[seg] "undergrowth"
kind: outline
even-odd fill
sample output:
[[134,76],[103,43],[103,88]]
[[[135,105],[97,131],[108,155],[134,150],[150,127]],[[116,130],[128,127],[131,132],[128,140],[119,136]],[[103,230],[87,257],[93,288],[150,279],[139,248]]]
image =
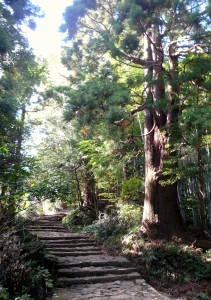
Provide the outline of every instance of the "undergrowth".
[[152,276],[158,279],[163,282],[175,282],[180,283],[191,282],[195,282],[203,280],[211,280],[211,266],[204,259],[206,255],[202,255],[197,254],[190,250],[186,249],[187,250],[181,249],[181,247],[174,243],[166,243],[162,241],[162,243],[155,245],[145,245],[141,248],[139,253],[135,256],[135,258],[138,264],[145,267],[145,272],[147,272],[148,276]]
[[45,251],[42,243],[29,233],[25,228],[23,220],[19,219],[14,222],[13,226],[1,232],[0,241],[0,300],[43,300],[53,287],[53,281],[50,273],[46,265],[45,258]]

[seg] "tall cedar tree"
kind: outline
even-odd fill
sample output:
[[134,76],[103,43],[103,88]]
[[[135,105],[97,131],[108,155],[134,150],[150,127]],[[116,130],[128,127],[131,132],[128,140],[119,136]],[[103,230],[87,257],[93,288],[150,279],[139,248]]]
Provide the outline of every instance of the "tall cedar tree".
[[[98,54],[100,50],[109,53],[115,59],[132,67],[144,68],[144,86],[142,103],[138,109],[132,111],[131,116],[140,111],[144,111],[145,117],[145,196],[142,227],[143,232],[149,234],[162,234],[166,236],[181,233],[183,229],[183,224],[179,209],[178,201],[177,180],[169,178],[164,171],[165,162],[171,160],[176,162],[176,148],[168,147],[178,141],[181,136],[179,132],[178,119],[182,111],[184,100],[180,91],[183,83],[180,78],[180,63],[192,53],[191,61],[198,53],[208,55],[210,50],[209,30],[209,9],[208,4],[200,0],[159,0],[124,0],[120,1],[104,0],[97,0],[94,7],[90,7],[89,1],[75,0],[72,6],[67,9],[64,15],[65,22],[62,27],[63,31],[67,31],[71,40],[77,32],[82,33],[85,28],[89,33],[93,32],[93,41],[89,45],[98,44]],[[107,15],[106,26],[102,23],[102,15]],[[190,83],[194,78],[189,78]]]

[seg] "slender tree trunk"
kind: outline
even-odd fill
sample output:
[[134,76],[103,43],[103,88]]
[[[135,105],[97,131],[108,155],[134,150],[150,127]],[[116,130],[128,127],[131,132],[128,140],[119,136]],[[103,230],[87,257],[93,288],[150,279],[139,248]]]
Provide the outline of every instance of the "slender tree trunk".
[[205,185],[203,173],[203,165],[201,153],[201,148],[199,145],[197,148],[198,161],[199,169],[198,175],[199,185],[199,191],[200,209],[200,230],[203,234],[206,228],[206,198]]
[[20,127],[19,127],[17,140],[16,155],[16,161],[18,164],[21,160],[21,152],[23,141],[23,137],[24,129],[26,114],[26,109],[25,104],[22,104],[21,113]]
[[150,31],[145,37],[145,60],[152,61],[155,63],[152,67],[145,70],[145,75],[148,80],[148,82],[145,88],[147,102],[151,104],[152,109],[146,110],[145,115],[145,197],[142,224],[141,230],[150,236],[159,236],[157,235],[169,236],[182,231],[182,221],[178,206],[177,187],[177,183],[175,182],[171,184],[161,185],[160,180],[164,181],[169,179],[162,174],[164,161],[170,158],[170,153],[166,146],[169,142],[169,137],[167,129],[167,121],[171,122],[173,120],[168,120],[166,111],[159,108],[159,103],[165,96],[164,76],[162,67],[163,57],[161,40],[157,26],[152,26]]
[[98,199],[95,186],[95,181],[94,176],[88,165],[86,161],[84,161],[84,204],[91,209],[95,211],[96,215],[97,218],[98,214]]
[[79,178],[78,180],[77,168],[74,168],[75,178],[77,186],[77,190],[79,205],[81,207],[83,206],[83,202],[81,190],[80,185]]

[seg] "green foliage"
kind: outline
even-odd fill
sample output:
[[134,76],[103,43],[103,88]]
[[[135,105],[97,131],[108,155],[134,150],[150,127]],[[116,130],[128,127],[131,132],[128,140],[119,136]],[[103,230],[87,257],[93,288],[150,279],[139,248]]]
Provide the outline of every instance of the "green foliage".
[[44,267],[39,265],[34,261],[29,260],[26,264],[30,271],[30,278],[27,278],[26,282],[24,285],[26,286],[25,289],[30,291],[36,288],[40,285],[42,286],[44,283],[44,287],[50,289],[54,288],[53,287],[53,282],[50,274],[48,270]]
[[17,300],[34,300],[29,294],[25,293],[24,294],[15,298]]
[[194,282],[204,280],[211,280],[211,266],[195,254],[188,251],[184,251],[179,248],[176,244],[168,244],[166,245],[156,245],[148,247],[143,247],[141,250],[142,253],[139,259],[140,263],[144,263],[145,266],[150,274],[155,277],[164,282],[168,281],[177,282]]
[[184,111],[180,119],[182,130],[187,142],[188,143],[193,147],[197,147],[198,145],[202,145],[202,139],[204,135],[211,133],[209,132],[208,132],[210,124],[211,114],[211,107],[210,107],[206,105],[201,106],[197,105],[192,105],[192,106],[184,110]]
[[94,0],[74,0],[73,3],[73,5],[67,7],[64,13],[64,17],[65,23],[62,24],[60,28],[61,31],[64,32],[68,31],[69,38],[72,38],[76,32],[77,28],[77,23],[80,17],[82,17],[85,15],[86,9],[95,9],[96,7],[96,1]]
[[127,116],[125,109],[123,108],[129,101],[130,96],[124,84],[113,82],[113,78],[108,77],[104,78],[98,75],[97,75],[84,83],[78,84],[77,88],[71,89],[67,92],[68,98],[66,102],[64,114],[65,119],[69,121],[75,119],[81,128],[90,124],[93,124],[93,120],[97,125],[103,121],[108,125],[114,125],[114,122],[119,120]]
[[[124,0],[126,1],[103,1],[87,13],[86,8],[93,8],[85,1],[75,1],[73,5],[66,10],[64,21],[65,25],[64,30],[69,30],[70,46],[63,61],[71,72],[72,88],[66,93],[65,118],[76,126],[76,131],[84,134],[81,138],[88,144],[90,140],[90,148],[85,155],[99,187],[103,186],[100,195],[111,195],[114,189],[113,180],[109,189],[107,182],[116,175],[111,169],[112,164],[118,165],[119,169],[127,164],[129,177],[141,177],[141,169],[137,166],[141,159],[136,159],[136,154],[143,151],[143,143],[137,142],[141,135],[143,118],[142,109],[148,107],[145,114],[146,124],[150,120],[160,132],[159,141],[153,141],[153,135],[148,135],[150,146],[145,148],[152,149],[152,164],[155,170],[160,170],[158,176],[159,184],[171,188],[176,181],[204,169],[195,162],[195,171],[193,165],[186,165],[186,169],[181,167],[180,160],[185,158],[177,155],[177,151],[188,146],[192,147],[191,151],[202,146],[201,156],[210,130],[210,75],[209,38],[210,34],[209,11],[210,5],[204,5],[200,0],[174,1],[163,0],[159,1]],[[134,195],[137,188],[135,181],[123,185],[121,197],[125,199],[138,199],[139,195]],[[116,143],[115,149],[116,153],[110,160],[103,155],[102,142],[110,142],[111,136]],[[115,196],[120,197],[122,175],[118,174]],[[110,75],[102,76],[102,66],[106,61],[107,66],[106,72]],[[138,131],[136,122],[134,112],[140,112],[139,125]],[[123,119],[129,119],[131,123],[123,127],[119,121]],[[96,142],[96,135],[104,136],[101,140]],[[83,142],[80,141],[80,152],[84,153],[82,147]],[[108,72],[109,63],[112,70]],[[99,174],[104,177],[101,182]],[[81,23],[77,24],[80,15]],[[132,139],[125,139],[130,135]],[[164,146],[153,147],[160,144]],[[117,163],[117,158],[122,161]],[[146,51],[146,43],[149,43]],[[155,66],[160,65],[160,69]]]
[[122,245],[121,244],[121,240],[123,237],[125,235],[136,227],[140,225],[140,222],[142,211],[141,207],[138,205],[130,205],[120,204],[113,215],[109,215],[105,214],[103,218],[96,221],[92,224],[83,228],[84,233],[92,234],[98,239],[104,242],[113,248],[117,248],[121,249]]
[[23,141],[29,133],[29,128],[26,124],[26,114],[27,106],[29,106],[31,97],[36,91],[36,85],[39,85],[43,79],[44,67],[39,65],[31,51],[21,44],[13,51],[8,53],[9,57],[7,63],[2,65],[2,75],[0,81],[1,98],[0,101],[0,116],[1,118],[0,133],[0,202],[2,206],[1,211],[10,210],[12,215],[14,214],[27,191],[27,186],[26,182],[34,166],[34,160],[23,153]]
[[31,1],[29,0],[4,0],[5,4],[11,6],[9,7],[13,10],[13,14],[12,15],[16,22],[21,22],[25,20],[26,18],[33,17],[34,19],[35,15],[37,17],[39,16],[40,8],[36,6],[32,5]]
[[195,297],[198,299],[205,300],[209,300],[210,297],[208,295],[203,292],[188,292],[188,296]]
[[[12,297],[18,297],[17,299],[29,300],[34,299],[43,299],[46,292],[53,288],[53,282],[49,271],[45,266],[45,260],[44,258],[45,254],[43,244],[25,229],[25,221],[21,218],[13,220],[12,229],[5,228],[1,228],[0,251],[0,258],[1,262],[0,267],[0,281],[5,288],[6,286],[8,293],[8,299]],[[2,294],[6,294],[6,290],[2,289]],[[3,299],[0,295],[0,299]]]
[[94,235],[96,238],[97,239],[106,243],[109,244],[109,242],[113,241],[113,242],[117,240],[119,234],[125,232],[125,228],[121,225],[123,224],[120,225],[119,220],[117,216],[113,217],[107,217],[102,219],[95,222],[91,225],[84,227],[82,232]]
[[70,228],[78,226],[79,227],[81,227],[89,225],[96,219],[96,215],[94,211],[90,210],[90,209],[85,207],[81,207],[73,210],[68,213],[67,216],[64,217],[62,222],[64,226],[66,226]]
[[0,285],[0,299],[3,300],[8,300],[9,299],[9,295],[7,289]]
[[118,213],[119,221],[122,225],[124,224],[128,230],[132,230],[133,227],[138,226],[140,225],[142,214],[142,206],[137,204],[119,204],[118,207]]
[[137,202],[141,203],[143,202],[144,192],[144,183],[142,179],[135,177],[133,177],[129,179],[124,181],[122,187],[121,195],[121,199],[123,199],[123,201],[129,202],[129,203],[134,201]]
[[127,53],[130,53],[137,49],[139,44],[139,40],[138,40],[137,36],[127,33],[129,34],[126,34],[121,42],[121,46],[123,50]]

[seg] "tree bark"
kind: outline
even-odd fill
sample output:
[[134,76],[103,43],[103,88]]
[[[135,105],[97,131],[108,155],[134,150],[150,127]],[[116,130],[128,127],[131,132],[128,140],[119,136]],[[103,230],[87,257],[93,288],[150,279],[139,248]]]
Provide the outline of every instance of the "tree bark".
[[[150,29],[145,36],[144,46],[145,60],[153,60],[155,64],[152,68],[145,69],[145,76],[148,82],[145,87],[145,95],[147,103],[150,103],[151,108],[145,111],[145,197],[143,215],[141,230],[151,237],[162,236],[169,237],[175,234],[181,233],[183,229],[182,222],[178,206],[177,183],[175,182],[171,184],[167,183],[163,185],[159,182],[169,179],[168,177],[163,175],[163,165],[165,160],[169,159],[171,155],[166,146],[169,142],[168,128],[173,120],[172,117],[168,118],[168,112],[159,108],[159,103],[165,96],[165,90],[163,68],[162,69],[163,56],[162,45],[158,27],[154,25]],[[169,110],[171,116],[171,107]]]

